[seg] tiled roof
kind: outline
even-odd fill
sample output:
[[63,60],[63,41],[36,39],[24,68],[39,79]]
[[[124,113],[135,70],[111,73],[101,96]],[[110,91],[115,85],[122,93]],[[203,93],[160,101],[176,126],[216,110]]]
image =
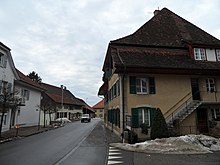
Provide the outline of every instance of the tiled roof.
[[38,89],[43,91],[44,90],[45,90],[40,84],[34,81],[27,76],[25,76],[22,72],[17,69],[16,70],[16,71],[20,79],[20,80],[16,82],[19,82],[20,81],[25,83],[35,88],[39,88]]
[[199,61],[197,61],[193,59],[188,55],[188,51],[185,49],[176,49],[158,48],[130,47],[132,46],[127,47],[126,46],[122,47],[117,47],[117,52],[112,52],[112,57],[116,68],[124,67],[125,66],[128,68],[132,68],[136,67],[150,69],[148,68],[161,69],[188,69],[193,70],[200,69],[215,70],[219,70],[219,74],[220,72],[220,66],[219,62]]
[[[141,72],[151,71],[157,69],[157,73],[161,72],[161,73],[167,70],[172,70],[172,74],[176,70],[186,73],[186,72],[195,74],[208,73],[216,74],[220,75],[220,62],[215,62],[194,60],[192,56],[192,48],[196,46],[211,48],[220,48],[220,40],[214,37],[196,26],[182,18],[166,8],[163,8],[162,10],[131,35],[115,40],[110,42],[106,55],[103,67],[103,71],[106,72],[106,69],[116,67],[115,73],[120,73],[124,72],[125,67],[127,72]],[[195,72],[188,72],[192,70]]]
[[[53,100],[57,103],[61,103],[62,101],[62,92],[61,87],[58,87],[44,83],[41,83],[41,86],[46,90],[46,94]],[[63,103],[65,104],[80,105],[84,105],[84,102],[80,99],[74,96],[69,90],[65,89],[63,89]]]
[[184,47],[183,41],[186,41],[195,44],[219,45],[220,45],[220,41],[203,30],[194,25],[186,20],[182,18],[166,8],[164,8],[160,11],[153,17],[135,32],[132,34],[128,36],[112,41],[110,42],[112,43],[129,44],[142,45],[155,46],[178,47]]
[[102,100],[100,101],[91,108],[95,109],[104,109],[104,100]]

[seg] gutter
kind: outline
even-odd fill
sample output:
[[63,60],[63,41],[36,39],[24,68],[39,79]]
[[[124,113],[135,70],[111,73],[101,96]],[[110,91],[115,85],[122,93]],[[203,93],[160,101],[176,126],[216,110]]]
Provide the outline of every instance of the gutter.
[[125,129],[125,101],[124,92],[125,88],[124,81],[125,83],[124,79],[125,81],[126,70],[126,66],[121,57],[119,52],[117,48],[115,48],[117,52],[117,56],[118,56],[120,60],[123,65],[123,69],[122,80],[122,113],[123,117],[122,115],[123,128],[122,126],[124,132]]

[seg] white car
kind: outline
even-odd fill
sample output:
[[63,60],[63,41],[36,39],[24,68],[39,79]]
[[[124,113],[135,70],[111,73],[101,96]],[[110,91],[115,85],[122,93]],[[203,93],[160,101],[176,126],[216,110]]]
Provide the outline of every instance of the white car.
[[91,119],[89,114],[83,114],[81,118],[81,123],[84,122],[90,122],[91,120]]
[[70,123],[71,121],[67,118],[58,118],[54,121],[58,121],[62,123],[60,124]]

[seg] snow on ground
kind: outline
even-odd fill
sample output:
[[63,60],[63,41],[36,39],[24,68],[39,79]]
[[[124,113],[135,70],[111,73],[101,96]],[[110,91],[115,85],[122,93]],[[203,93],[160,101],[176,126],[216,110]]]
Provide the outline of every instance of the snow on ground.
[[204,135],[185,135],[185,136],[157,139],[134,144],[120,143],[112,143],[111,146],[126,150],[138,152],[154,153],[175,154],[197,154],[212,153],[212,151],[220,151],[220,138],[216,138]]

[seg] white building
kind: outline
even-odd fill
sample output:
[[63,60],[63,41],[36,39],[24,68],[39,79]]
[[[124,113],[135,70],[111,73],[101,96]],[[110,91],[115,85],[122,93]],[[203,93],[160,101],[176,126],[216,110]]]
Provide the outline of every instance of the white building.
[[39,124],[40,120],[40,108],[41,98],[41,94],[44,90],[39,83],[35,82],[28,77],[24,75],[24,74],[17,70],[18,75],[20,79],[21,80],[15,81],[15,91],[19,92],[18,93],[18,97],[20,97],[22,101],[22,103],[26,106],[20,106],[17,111],[15,119],[15,123],[20,125],[21,126],[34,126]]
[[[9,89],[11,90],[6,92],[10,93],[13,93],[14,85],[14,80],[18,80],[19,78],[15,69],[14,63],[10,52],[10,48],[9,48],[2,43],[0,41],[0,95],[2,99],[4,96],[4,92],[3,92],[6,88]],[[12,108],[5,108],[5,112],[3,112],[3,102],[1,99],[0,114],[0,121],[3,115],[2,132],[9,130],[10,126],[13,125],[13,121],[11,121]]]

